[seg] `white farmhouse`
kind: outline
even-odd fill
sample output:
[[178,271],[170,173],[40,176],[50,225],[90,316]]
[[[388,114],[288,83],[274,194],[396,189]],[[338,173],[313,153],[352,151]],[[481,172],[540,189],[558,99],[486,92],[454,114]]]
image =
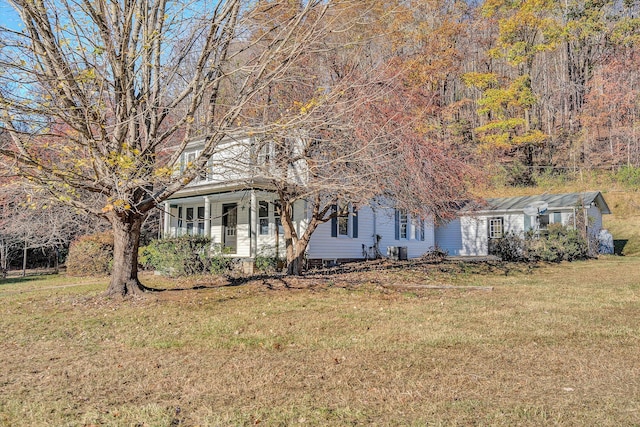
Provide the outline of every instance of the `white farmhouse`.
[[[163,236],[170,237],[189,235],[209,236],[213,243],[223,246],[229,257],[251,259],[261,255],[272,256],[277,253],[284,257],[285,251],[284,233],[280,222],[277,195],[269,178],[264,172],[273,156],[272,148],[249,137],[224,141],[223,145],[200,176],[164,203]],[[307,249],[307,260],[309,265],[315,265],[363,259],[374,256],[377,249],[384,255],[390,247],[399,257],[418,258],[435,245],[435,229],[432,221],[412,217],[402,210],[378,205],[373,206],[361,206],[357,210],[348,205],[349,215],[336,218],[320,225],[313,234]],[[302,234],[310,218],[309,204],[302,200],[294,204],[293,217],[298,236]],[[202,147],[202,141],[195,141],[188,145],[180,160],[181,168],[194,160]],[[289,172],[289,179],[299,183],[305,183],[305,168],[300,166]]]
[[526,232],[544,233],[549,224],[559,223],[565,226],[575,227],[578,214],[585,214],[588,219],[587,232],[589,236],[598,236],[602,227],[602,215],[611,213],[601,193],[597,191],[587,192],[500,198],[490,198],[481,203],[467,203],[459,210],[457,218],[435,229],[436,244],[451,255],[458,256],[484,256],[489,254],[492,240],[501,238],[507,233],[522,235]]

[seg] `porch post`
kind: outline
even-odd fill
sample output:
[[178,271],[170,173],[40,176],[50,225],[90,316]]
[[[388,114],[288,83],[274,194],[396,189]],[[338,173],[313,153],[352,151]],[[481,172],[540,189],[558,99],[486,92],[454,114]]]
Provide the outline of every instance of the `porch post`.
[[170,237],[171,223],[170,208],[170,204],[167,200],[165,203],[164,201],[164,228],[163,237],[166,238]]
[[257,238],[258,222],[257,201],[255,189],[252,188],[250,192],[250,216],[251,220],[249,225],[250,229],[250,257],[255,257],[257,254]]
[[204,196],[204,203],[205,201],[204,210],[204,233],[205,237],[210,238],[211,238],[211,204],[210,197],[208,196]]

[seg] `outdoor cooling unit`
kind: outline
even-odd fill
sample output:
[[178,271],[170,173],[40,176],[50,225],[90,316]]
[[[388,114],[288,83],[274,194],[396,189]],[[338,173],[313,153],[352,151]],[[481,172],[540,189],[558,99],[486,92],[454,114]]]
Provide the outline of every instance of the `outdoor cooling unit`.
[[405,246],[391,246],[387,247],[387,257],[391,259],[396,261],[401,260],[407,260],[408,258],[408,248]]

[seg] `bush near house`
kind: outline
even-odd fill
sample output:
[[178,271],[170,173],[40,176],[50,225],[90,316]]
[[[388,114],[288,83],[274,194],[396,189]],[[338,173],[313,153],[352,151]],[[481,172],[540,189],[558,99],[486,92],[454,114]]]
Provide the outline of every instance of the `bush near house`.
[[528,232],[524,237],[513,233],[508,233],[501,239],[495,242],[494,250],[496,255],[501,257],[503,261],[518,262],[535,262],[539,261],[552,262],[571,261],[590,258],[589,244],[583,234],[572,228],[556,224],[549,224],[548,235],[537,238]]
[[144,268],[156,270],[170,276],[184,276],[209,273],[221,273],[229,268],[231,260],[224,257],[224,249],[219,245],[212,245],[210,239],[198,236],[186,236],[175,238],[154,240],[148,245],[140,248],[139,255],[139,262]]
[[82,236],[71,243],[67,260],[67,274],[74,276],[103,275],[111,273],[113,264],[113,251],[114,241],[112,232],[104,232]]

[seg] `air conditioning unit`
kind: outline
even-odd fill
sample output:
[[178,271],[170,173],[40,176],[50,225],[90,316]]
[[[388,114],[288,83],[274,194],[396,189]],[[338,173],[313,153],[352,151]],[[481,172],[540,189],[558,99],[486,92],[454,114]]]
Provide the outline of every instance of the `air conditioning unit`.
[[408,258],[408,248],[405,246],[391,246],[387,247],[387,257],[391,259],[396,261],[401,260],[407,260]]

